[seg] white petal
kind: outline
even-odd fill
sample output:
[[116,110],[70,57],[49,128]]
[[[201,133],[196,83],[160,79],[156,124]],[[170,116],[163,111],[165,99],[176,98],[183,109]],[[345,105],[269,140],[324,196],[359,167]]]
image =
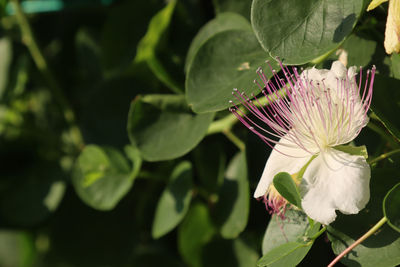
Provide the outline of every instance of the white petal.
[[[275,145],[275,149],[273,149],[268,159],[263,172],[260,180],[255,191],[254,196],[256,198],[263,196],[266,192],[270,185],[275,175],[280,172],[287,172],[291,174],[297,173],[308,161],[312,155],[305,151],[301,149],[296,145],[291,142],[284,137]],[[291,158],[282,154],[282,153],[292,156]],[[287,145],[290,145],[294,147],[288,147]]]
[[369,190],[370,172],[370,168],[364,157],[352,155],[333,149],[329,149],[314,159],[308,167],[304,175],[301,187],[301,191],[303,195],[302,206],[306,214],[313,219],[324,224],[328,224],[334,221],[336,217],[335,209],[345,214],[355,214],[365,207],[369,200],[370,195]]
[[346,78],[347,74],[347,70],[345,66],[339,61],[334,61],[331,66],[331,70],[330,73],[331,73],[336,77],[340,79],[342,79]]
[[387,54],[398,53],[400,52],[400,1],[398,0],[389,1],[388,15],[387,20],[385,34],[384,46]]

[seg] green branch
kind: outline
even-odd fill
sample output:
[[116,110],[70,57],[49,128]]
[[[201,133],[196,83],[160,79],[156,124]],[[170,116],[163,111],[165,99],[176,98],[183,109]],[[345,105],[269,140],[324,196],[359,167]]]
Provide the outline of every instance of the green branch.
[[382,154],[379,156],[367,162],[370,164],[371,164],[375,163],[379,161],[387,158],[394,154],[399,153],[400,153],[400,149],[398,149]]
[[234,133],[229,130],[224,130],[222,133],[233,143],[242,151],[246,150],[245,149],[245,145],[244,142],[237,137]]
[[73,137],[72,139],[74,143],[78,149],[82,149],[84,145],[83,137],[79,128],[77,125],[74,112],[70,106],[67,99],[63,93],[63,92],[50,70],[48,64],[43,55],[43,54],[38,45],[30,25],[25,15],[22,10],[21,6],[18,0],[11,0],[14,6],[16,19],[21,31],[22,39],[23,42],[27,47],[37,67],[42,74],[46,80],[53,96],[58,105],[61,107],[64,118],[67,124],[69,125],[71,133]]

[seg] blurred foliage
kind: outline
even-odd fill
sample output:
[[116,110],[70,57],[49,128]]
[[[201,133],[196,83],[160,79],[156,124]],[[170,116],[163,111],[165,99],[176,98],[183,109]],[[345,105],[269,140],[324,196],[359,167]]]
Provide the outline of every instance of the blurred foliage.
[[[29,24],[23,25],[17,16],[16,0],[0,0],[0,267],[139,266],[233,266],[240,267],[263,266],[325,266],[340,252],[365,232],[383,216],[382,203],[387,192],[400,181],[400,157],[394,154],[372,164],[371,201],[359,215],[340,216],[317,241],[308,241],[320,228],[319,223],[311,224],[301,212],[289,210],[285,220],[269,215],[263,205],[251,197],[270,151],[269,147],[239,124],[229,110],[232,88],[237,87],[249,94],[259,92],[253,81],[257,76],[255,72],[268,59],[275,70],[280,71],[273,58],[278,56],[288,63],[309,67],[314,65],[327,68],[345,50],[349,64],[369,68],[375,64],[379,73],[376,77],[370,122],[353,144],[366,146],[372,158],[399,148],[400,132],[400,55],[385,55],[383,43],[387,4],[366,14],[366,1],[309,0],[305,1],[225,0],[84,0],[26,0],[20,3]],[[395,266],[400,264],[399,252],[400,244],[398,209],[400,190],[396,186],[386,198],[385,208],[393,228],[388,225],[344,258],[340,264],[351,266]],[[48,69],[38,66],[37,53],[42,54]],[[23,28],[30,27],[35,38],[31,42]],[[32,42],[40,48],[32,51]]]

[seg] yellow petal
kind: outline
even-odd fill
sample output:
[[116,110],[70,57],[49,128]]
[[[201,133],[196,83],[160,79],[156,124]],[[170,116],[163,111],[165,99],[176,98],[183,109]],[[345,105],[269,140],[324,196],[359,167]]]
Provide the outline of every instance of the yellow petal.
[[378,6],[384,2],[389,1],[387,0],[372,0],[367,9],[367,11],[373,10],[374,9]]
[[388,16],[386,25],[384,45],[387,54],[392,54],[393,52],[400,53],[400,0],[390,0],[389,3]]

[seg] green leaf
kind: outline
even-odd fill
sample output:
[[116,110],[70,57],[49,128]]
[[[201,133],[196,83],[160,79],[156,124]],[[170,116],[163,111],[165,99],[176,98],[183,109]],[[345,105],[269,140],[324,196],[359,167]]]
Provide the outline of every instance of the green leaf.
[[137,47],[137,51],[135,59],[133,60],[133,64],[141,63],[142,62],[146,62],[156,77],[175,92],[179,93],[183,91],[181,87],[169,74],[167,70],[161,63],[158,59],[156,55],[156,50],[161,40],[163,35],[168,28],[170,24],[172,16],[174,12],[177,1],[176,0],[172,0],[150,20],[148,29],[144,37],[140,41]]
[[162,7],[159,0],[149,0],[148,2],[139,3],[131,1],[123,2],[114,6],[109,12],[104,27],[101,39],[102,61],[107,74],[113,74],[129,66],[134,58],[136,53],[136,48],[141,38],[146,32],[147,26],[152,15],[156,12],[158,8]]
[[215,232],[214,226],[212,224],[208,209],[204,204],[198,202],[192,205],[186,217],[183,222],[178,229],[178,248],[181,255],[186,264],[190,266],[199,267],[203,266],[202,263],[202,254],[203,246],[210,241]]
[[309,227],[309,222],[305,214],[306,213],[291,209],[286,211],[285,215],[285,219],[282,220],[280,217],[275,214],[271,217],[264,236],[262,246],[262,251],[264,255],[271,250],[285,243],[290,242],[294,242],[298,239],[306,236],[306,231]]
[[260,0],[254,0],[252,4],[251,20],[254,31],[262,47],[274,57],[278,56],[287,64],[303,64],[311,61],[335,49],[351,32],[356,23],[362,11],[363,5],[363,0],[354,0],[350,1],[346,0],[308,0],[302,1],[290,0],[286,1]]
[[368,66],[369,64],[373,64],[373,58],[377,45],[376,41],[366,39],[360,36],[353,34],[346,39],[341,48],[347,52],[347,58],[348,66]]
[[141,165],[141,160],[137,152],[135,157],[131,151],[130,155],[134,161],[134,167],[132,172],[127,162],[120,152],[112,148],[104,148],[94,145],[87,145],[79,156],[75,164],[72,182],[77,193],[84,202],[93,208],[100,210],[112,210],[130,189]]
[[240,1],[234,0],[213,0],[213,2],[215,7],[215,11],[218,15],[219,14],[223,12],[233,12],[237,13],[250,20],[250,15],[252,0],[244,0]]
[[174,170],[167,186],[160,198],[156,210],[155,217],[153,222],[152,233],[153,238],[159,238],[172,230],[179,224],[186,214],[189,207],[192,194],[192,167],[190,162],[185,161],[179,164]]
[[266,254],[258,261],[257,266],[288,266],[286,267],[297,266],[307,254],[311,247],[313,243],[307,244],[295,242],[289,242],[279,246],[270,251]]
[[306,215],[300,211],[290,210],[284,215],[288,217],[279,222],[280,218],[275,215],[271,219],[264,237],[263,246],[263,252],[264,256],[260,259],[257,265],[260,266],[297,266],[307,254],[311,248],[315,240],[311,238],[316,235],[321,227],[321,223],[317,223],[310,225]]
[[0,230],[0,266],[6,266],[13,267],[11,266],[25,267],[34,266],[36,256],[36,252],[35,245],[33,238],[28,233],[20,231],[10,231]]
[[387,193],[387,194],[384,199],[383,204],[383,212],[384,216],[388,219],[388,224],[395,230],[399,232],[400,232],[400,208],[399,210],[400,204],[400,183],[396,185]]
[[[257,40],[252,32],[244,30],[229,30],[215,34],[204,43],[199,49],[190,65],[186,80],[186,96],[189,104],[195,112],[200,113],[223,110],[231,106],[228,100],[233,100],[237,103],[236,99],[232,95],[233,88],[237,88],[249,95],[252,93],[258,94],[260,91],[253,81],[257,78],[256,70],[261,66],[266,66],[265,61],[270,60],[274,69],[278,67],[276,63],[260,46]],[[271,78],[272,72],[266,71],[266,76]]]
[[366,159],[368,158],[368,154],[367,149],[365,145],[356,147],[357,146],[345,145],[337,145],[339,146],[335,146],[334,149],[347,153],[351,155],[362,156]]
[[0,41],[0,52],[1,56],[0,65],[0,99],[1,99],[4,92],[8,83],[9,75],[9,68],[11,64],[12,58],[12,46],[11,41],[7,38],[1,38]]
[[249,235],[242,235],[236,239],[226,240],[228,239],[216,238],[214,239],[204,247],[203,252],[202,262],[203,266],[224,266],[247,267],[252,267],[256,266],[257,261],[259,257],[256,246],[254,246],[255,242],[249,238],[243,238]]
[[[337,256],[345,249],[352,244],[364,234],[383,217],[382,206],[383,199],[387,193],[394,185],[398,183],[398,169],[372,169],[370,189],[371,187],[371,197],[369,202],[365,208],[356,215],[345,215],[339,214],[334,223],[328,226],[328,236],[332,243],[332,249]],[[355,248],[340,261],[347,266],[354,267],[359,266],[372,267],[377,266],[390,267],[400,264],[400,234],[394,230],[388,225],[384,225],[378,232],[371,236]]]
[[289,173],[284,172],[280,172],[274,176],[273,182],[274,186],[281,195],[288,201],[299,208],[301,208],[301,199],[300,194],[296,185],[292,177]]
[[185,72],[187,72],[192,62],[195,55],[201,46],[211,37],[216,34],[227,30],[236,29],[240,29],[245,30],[252,31],[250,23],[243,17],[237,14],[228,12],[226,13],[222,13],[218,14],[216,18],[212,20],[210,20],[207,24],[203,26],[193,40],[191,44],[186,57],[185,68]]
[[393,53],[390,59],[391,59],[391,67],[392,73],[394,78],[399,79],[400,79],[400,54],[394,53]]
[[202,139],[205,135],[209,126],[213,119],[214,114],[210,113],[202,115],[196,115],[190,112],[183,96],[177,95],[146,95],[148,96],[138,97],[132,102],[128,117],[128,134],[131,141],[140,151],[143,158],[148,161],[156,161],[167,160],[179,157],[191,151]]
[[219,140],[215,141],[206,137],[193,151],[194,166],[195,164],[196,174],[201,184],[207,191],[212,192],[216,192],[217,188],[221,185],[224,179],[224,175],[226,167],[226,155],[223,147]]
[[167,5],[154,16],[151,20],[147,31],[144,37],[140,41],[137,47],[137,51],[136,56],[134,60],[136,62],[146,61],[146,60],[155,56],[156,49],[161,39],[162,35],[167,29],[170,23],[171,18],[176,5],[177,0],[171,0]]
[[250,197],[249,186],[247,175],[247,165],[244,152],[240,152],[234,157],[229,164],[226,172],[224,182],[220,190],[219,196],[219,200],[216,207],[216,215],[215,219],[219,226],[222,237],[227,238],[236,238],[245,228],[247,224],[249,212],[249,201]]
[[[384,75],[375,74],[374,87],[374,94],[372,98],[371,109],[376,115],[382,123],[395,138],[399,141],[400,139],[400,116],[396,115],[400,112],[400,90],[397,89],[400,88],[400,80],[388,77],[382,76]],[[388,101],[388,96],[390,96],[391,101]]]

